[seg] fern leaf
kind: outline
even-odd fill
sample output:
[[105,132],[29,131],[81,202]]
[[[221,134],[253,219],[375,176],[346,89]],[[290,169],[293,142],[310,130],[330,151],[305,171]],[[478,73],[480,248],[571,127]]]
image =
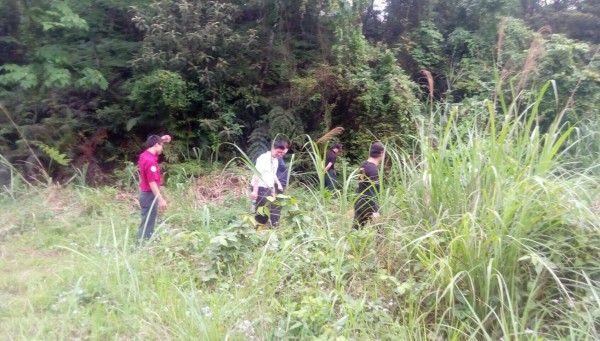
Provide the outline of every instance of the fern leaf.
[[267,151],[270,150],[269,139],[269,126],[262,121],[258,121],[257,125],[250,135],[249,140],[248,155],[253,162],[255,161],[258,156]]
[[276,106],[267,114],[270,133],[270,137],[274,138],[279,135],[288,138],[304,134],[302,122],[292,110],[286,110],[279,106]]
[[66,158],[66,154],[61,154],[58,150],[41,142],[37,141],[32,141],[32,144],[36,145],[38,147],[55,162],[63,166],[67,166],[71,160]]
[[25,89],[30,89],[38,85],[38,80],[36,75],[31,65],[21,66],[13,64],[5,64],[0,67],[0,71],[2,71],[2,74],[0,74],[0,85],[9,85],[16,84],[21,87]]
[[102,73],[98,70],[90,68],[85,68],[81,71],[82,77],[75,83],[85,89],[92,89],[97,86],[102,90],[106,90],[109,84]]

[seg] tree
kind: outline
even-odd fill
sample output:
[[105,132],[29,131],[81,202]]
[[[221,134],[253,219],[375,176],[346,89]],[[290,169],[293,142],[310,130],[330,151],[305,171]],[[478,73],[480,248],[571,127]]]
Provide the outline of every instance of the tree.
[[[135,34],[109,29],[126,20],[127,0],[117,3],[122,7],[112,7],[108,4],[94,6],[90,1],[45,1],[31,0],[4,2],[0,8],[0,17],[11,18],[2,29],[1,44],[9,44],[11,53],[2,55],[0,62],[0,99],[7,107],[26,138],[38,140],[45,145],[68,153],[76,165],[82,160],[97,162],[86,156],[95,154],[98,143],[85,144],[96,136],[105,136],[96,133],[115,123],[114,117],[108,117],[105,121],[95,112],[100,109],[103,96],[118,100],[117,88],[110,88],[110,83],[128,71],[126,53],[135,49]],[[0,120],[0,138],[6,140],[8,148],[4,155],[12,161],[28,158],[29,152],[24,146],[13,125],[4,120]],[[93,146],[94,150],[81,151],[83,146]],[[123,53],[115,58],[115,50]],[[44,150],[38,150],[41,156]]]

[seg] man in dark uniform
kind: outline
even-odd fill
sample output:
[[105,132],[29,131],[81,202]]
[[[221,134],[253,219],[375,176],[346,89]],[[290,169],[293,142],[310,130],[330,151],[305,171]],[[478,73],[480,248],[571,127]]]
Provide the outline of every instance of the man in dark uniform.
[[362,163],[359,170],[359,182],[357,190],[358,197],[354,205],[354,229],[358,229],[370,221],[379,219],[379,211],[377,195],[380,189],[380,184],[378,167],[384,155],[384,148],[380,143],[375,143],[370,146],[370,151],[368,160]]
[[160,193],[161,178],[160,169],[158,163],[158,156],[163,152],[163,144],[172,140],[168,134],[161,137],[156,135],[150,135],[145,143],[146,150],[139,155],[138,166],[140,174],[140,189],[139,202],[141,209],[141,214],[142,220],[137,235],[138,242],[150,239],[153,235],[158,208],[165,209],[168,205]]
[[[283,158],[287,153],[289,149],[289,146],[286,141],[285,145],[285,149],[283,151],[282,156],[278,158],[278,165],[276,173],[277,178],[282,186],[281,190],[278,188],[276,188],[276,194],[283,194],[287,185],[288,176],[288,172],[287,167]],[[270,215],[271,223],[274,228],[278,227],[281,213],[281,206],[275,203],[270,205]]]
[[337,154],[341,152],[342,148],[340,144],[335,144],[332,149],[328,150],[326,154],[325,165],[325,186],[332,192],[335,188],[336,179],[335,174],[335,165]]

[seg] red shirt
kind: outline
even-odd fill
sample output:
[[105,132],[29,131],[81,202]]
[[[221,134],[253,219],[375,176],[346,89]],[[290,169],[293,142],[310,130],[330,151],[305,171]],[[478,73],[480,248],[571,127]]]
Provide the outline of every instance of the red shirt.
[[150,184],[148,183],[154,181],[159,187],[161,184],[161,179],[160,170],[158,164],[158,156],[146,150],[140,154],[138,162],[138,166],[140,174],[140,191],[145,192],[151,192]]

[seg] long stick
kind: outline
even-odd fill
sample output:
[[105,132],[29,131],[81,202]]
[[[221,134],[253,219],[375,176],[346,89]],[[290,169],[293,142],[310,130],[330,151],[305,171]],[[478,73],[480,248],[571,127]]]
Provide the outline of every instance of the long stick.
[[23,134],[16,123],[14,121],[5,107],[0,103],[0,109],[5,115],[14,127],[34,158],[37,161],[39,168],[45,177],[48,178],[49,176],[47,172],[45,170],[41,162],[31,147],[28,141]]

